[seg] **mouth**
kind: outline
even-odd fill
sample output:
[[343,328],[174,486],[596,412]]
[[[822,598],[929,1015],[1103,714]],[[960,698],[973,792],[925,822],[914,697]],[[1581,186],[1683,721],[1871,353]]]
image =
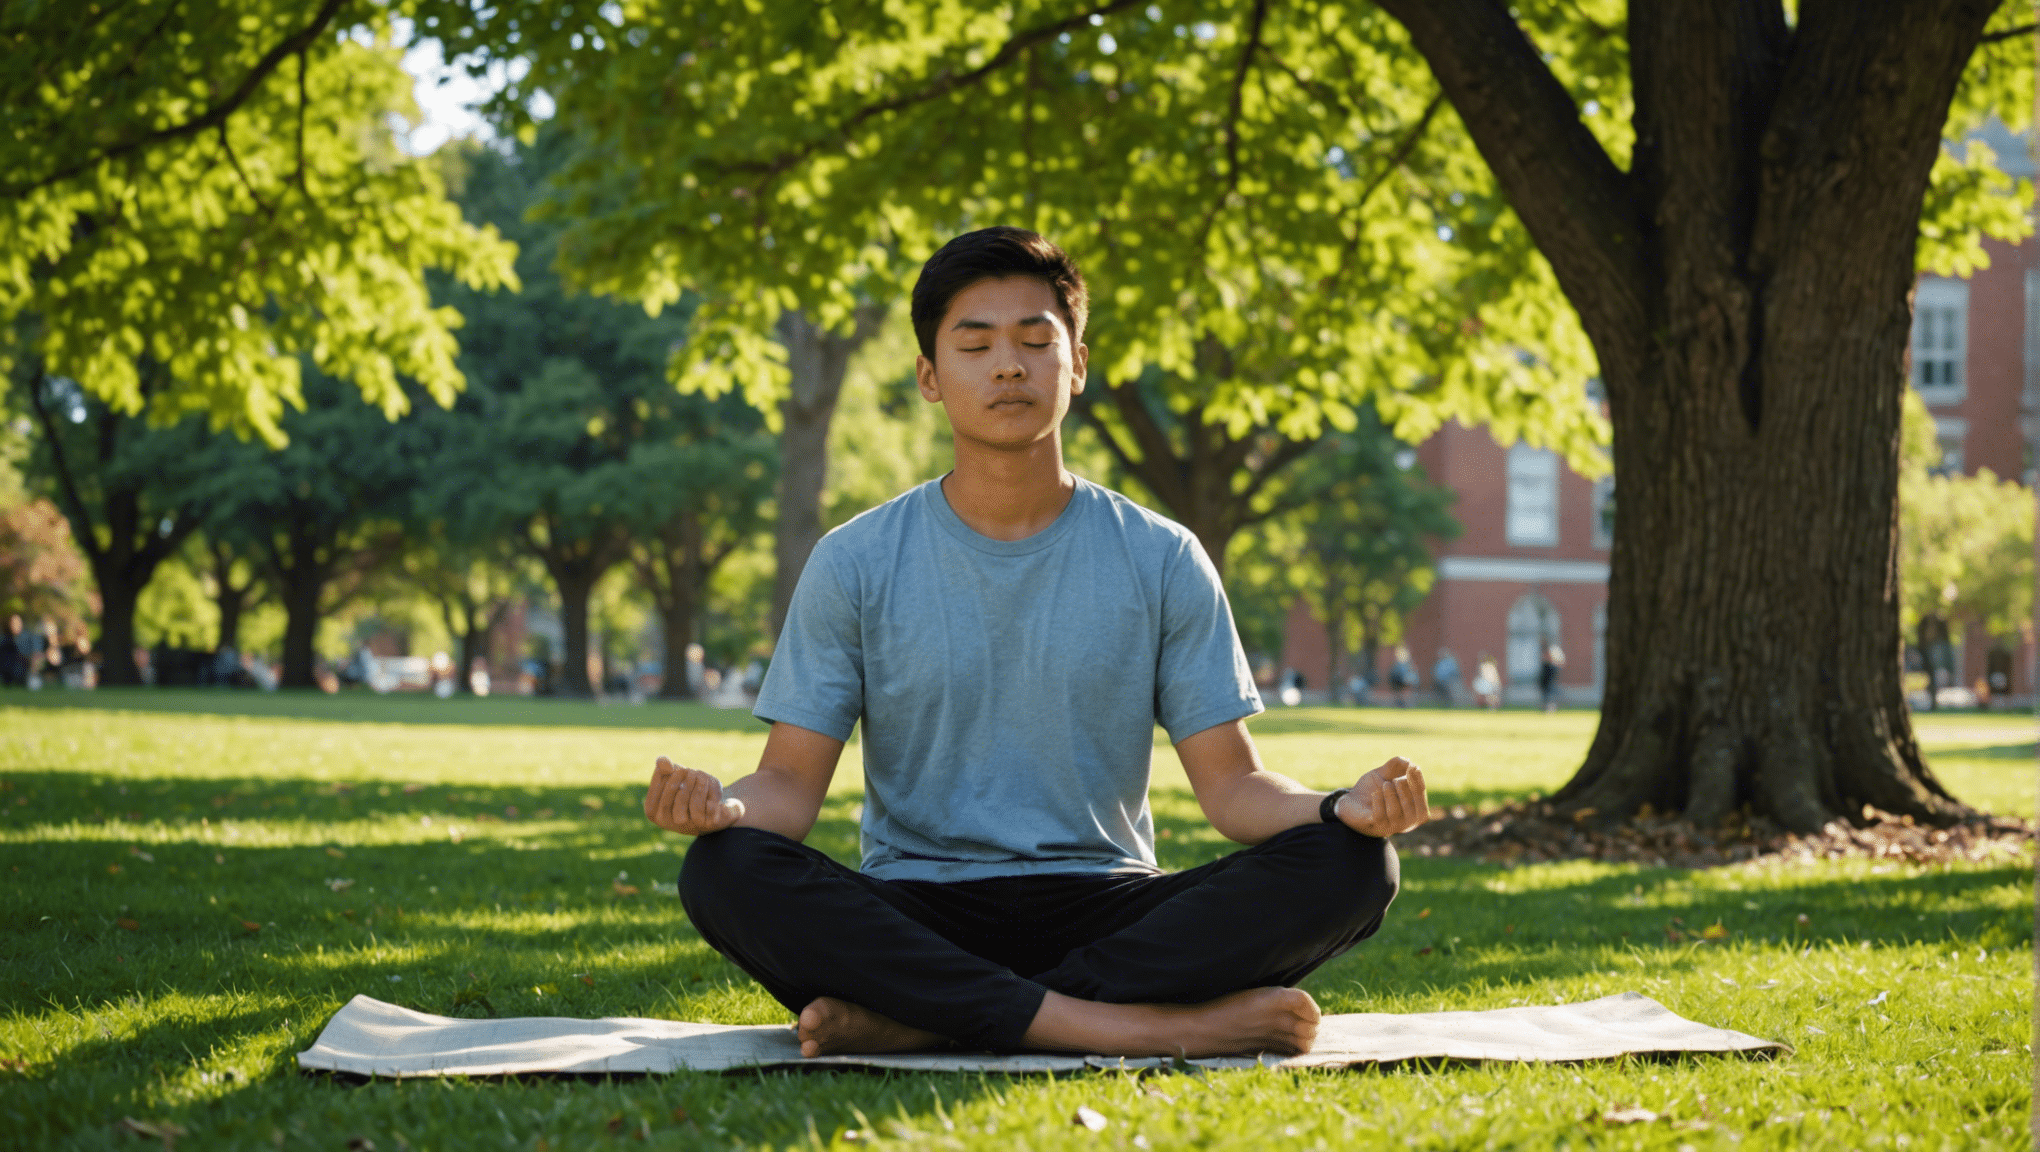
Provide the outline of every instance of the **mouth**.
[[1035,403],[1032,398],[1019,395],[1009,395],[997,398],[988,406],[993,409],[998,409],[1006,407],[1031,406]]

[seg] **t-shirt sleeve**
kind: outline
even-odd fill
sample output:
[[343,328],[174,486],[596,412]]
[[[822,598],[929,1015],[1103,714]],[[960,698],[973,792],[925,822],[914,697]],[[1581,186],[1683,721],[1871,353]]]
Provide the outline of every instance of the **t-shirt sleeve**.
[[1157,671],[1155,713],[1173,743],[1210,727],[1260,713],[1264,709],[1238,637],[1220,578],[1201,546],[1193,539],[1186,539],[1165,573],[1162,604],[1162,632]]
[[864,706],[861,617],[853,579],[846,579],[845,560],[826,536],[815,548],[798,581],[781,633],[753,710],[756,717],[769,723],[784,722],[847,742]]

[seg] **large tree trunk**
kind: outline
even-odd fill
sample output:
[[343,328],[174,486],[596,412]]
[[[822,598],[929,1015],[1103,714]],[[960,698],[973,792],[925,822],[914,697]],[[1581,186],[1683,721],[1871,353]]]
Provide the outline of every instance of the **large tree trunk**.
[[858,307],[852,332],[843,335],[822,329],[802,312],[786,311],[779,320],[778,333],[789,354],[790,394],[781,404],[781,460],[775,532],[775,572],[773,597],[768,624],[774,640],[782,628],[801,571],[823,532],[821,499],[827,480],[827,446],[829,431],[851,355],[877,331],[886,314],[885,306],[867,303]]
[[320,604],[325,582],[320,565],[307,559],[278,572],[280,596],[286,614],[279,687],[295,689],[316,689],[320,687],[317,677],[316,639],[321,616]]
[[563,641],[562,666],[559,694],[588,699],[596,694],[596,685],[591,682],[588,669],[590,649],[589,604],[593,587],[600,576],[599,572],[590,574],[577,568],[564,571],[556,570],[552,572],[560,598]]
[[216,651],[232,647],[238,651],[238,626],[245,611],[250,605],[250,600],[258,579],[254,576],[240,585],[233,584],[232,577],[235,558],[230,550],[216,541],[208,540],[208,546],[215,586],[214,598],[219,616],[219,624]]
[[1803,3],[1793,29],[1778,6],[1687,0],[1631,3],[1630,38],[1638,139],[1632,173],[1617,171],[1499,0],[1383,0],[1411,32],[1557,274],[1595,344],[1608,391],[1621,496],[1611,557],[1605,694],[1600,728],[1581,771],[1555,798],[1564,808],[1616,819],[1647,803],[1710,823],[1745,805],[1799,831],[1865,817],[1865,806],[1941,823],[1966,814],[1924,765],[1903,699],[1896,566],[1898,436],[1919,210],[1954,86],[1996,2]]
[[94,571],[101,598],[100,634],[98,649],[102,662],[99,683],[109,686],[129,686],[144,683],[134,656],[136,645],[134,618],[139,597],[145,585],[133,583],[119,570],[103,571],[95,564]]

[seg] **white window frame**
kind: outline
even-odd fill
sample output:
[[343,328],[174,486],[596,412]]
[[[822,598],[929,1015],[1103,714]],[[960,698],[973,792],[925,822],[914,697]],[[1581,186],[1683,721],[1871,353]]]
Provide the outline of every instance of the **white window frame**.
[[1534,591],[1525,593],[1512,606],[1507,617],[1503,675],[1509,684],[1536,684],[1541,668],[1544,650],[1547,645],[1558,642],[1561,626],[1559,615],[1546,597]]
[[[1510,448],[1507,455],[1505,533],[1508,544],[1519,546],[1550,547],[1559,544],[1559,506],[1560,484],[1559,459],[1555,452],[1518,443]],[[1533,520],[1541,513],[1542,521]]]
[[1966,460],[1965,447],[1970,421],[1957,417],[1935,417],[1936,438],[1941,454],[1941,462],[1933,471],[1946,475],[1963,475],[1966,471]]
[[1925,275],[1916,286],[1911,351],[1911,377],[1915,387],[1927,404],[1942,406],[1961,403],[1966,397],[1966,367],[1969,284],[1963,280]]

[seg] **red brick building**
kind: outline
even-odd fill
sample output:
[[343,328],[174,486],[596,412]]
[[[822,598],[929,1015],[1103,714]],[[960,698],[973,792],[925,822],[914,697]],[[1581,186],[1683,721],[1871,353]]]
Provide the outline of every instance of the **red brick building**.
[[[1466,529],[1460,538],[1439,548],[1435,589],[1407,621],[1407,643],[1423,680],[1424,698],[1433,699],[1432,667],[1442,647],[1452,650],[1460,666],[1461,700],[1483,652],[1495,658],[1512,702],[1535,699],[1539,649],[1556,642],[1566,656],[1560,695],[1566,703],[1598,703],[1603,682],[1608,539],[1603,510],[1614,480],[1591,481],[1574,472],[1556,454],[1519,445],[1504,449],[1485,431],[1452,423],[1417,448],[1417,458],[1430,478],[1459,494],[1454,512]],[[1964,280],[1922,276],[1915,299],[1913,380],[1934,415],[1948,469],[1972,474],[1981,469],[2034,484],[2036,443],[2040,443],[2040,239],[2016,245],[1986,242],[1990,265]],[[1289,615],[1282,663],[1302,674],[1312,698],[1321,698],[1330,677],[1327,629],[1299,602]],[[1973,629],[1956,654],[1964,685],[1984,678],[1990,640]],[[2032,700],[2033,644],[2029,636],[2012,659],[2013,699]],[[2033,174],[2022,145],[1997,143],[2004,166],[2018,176]],[[1388,653],[1373,680],[1382,685]]]

